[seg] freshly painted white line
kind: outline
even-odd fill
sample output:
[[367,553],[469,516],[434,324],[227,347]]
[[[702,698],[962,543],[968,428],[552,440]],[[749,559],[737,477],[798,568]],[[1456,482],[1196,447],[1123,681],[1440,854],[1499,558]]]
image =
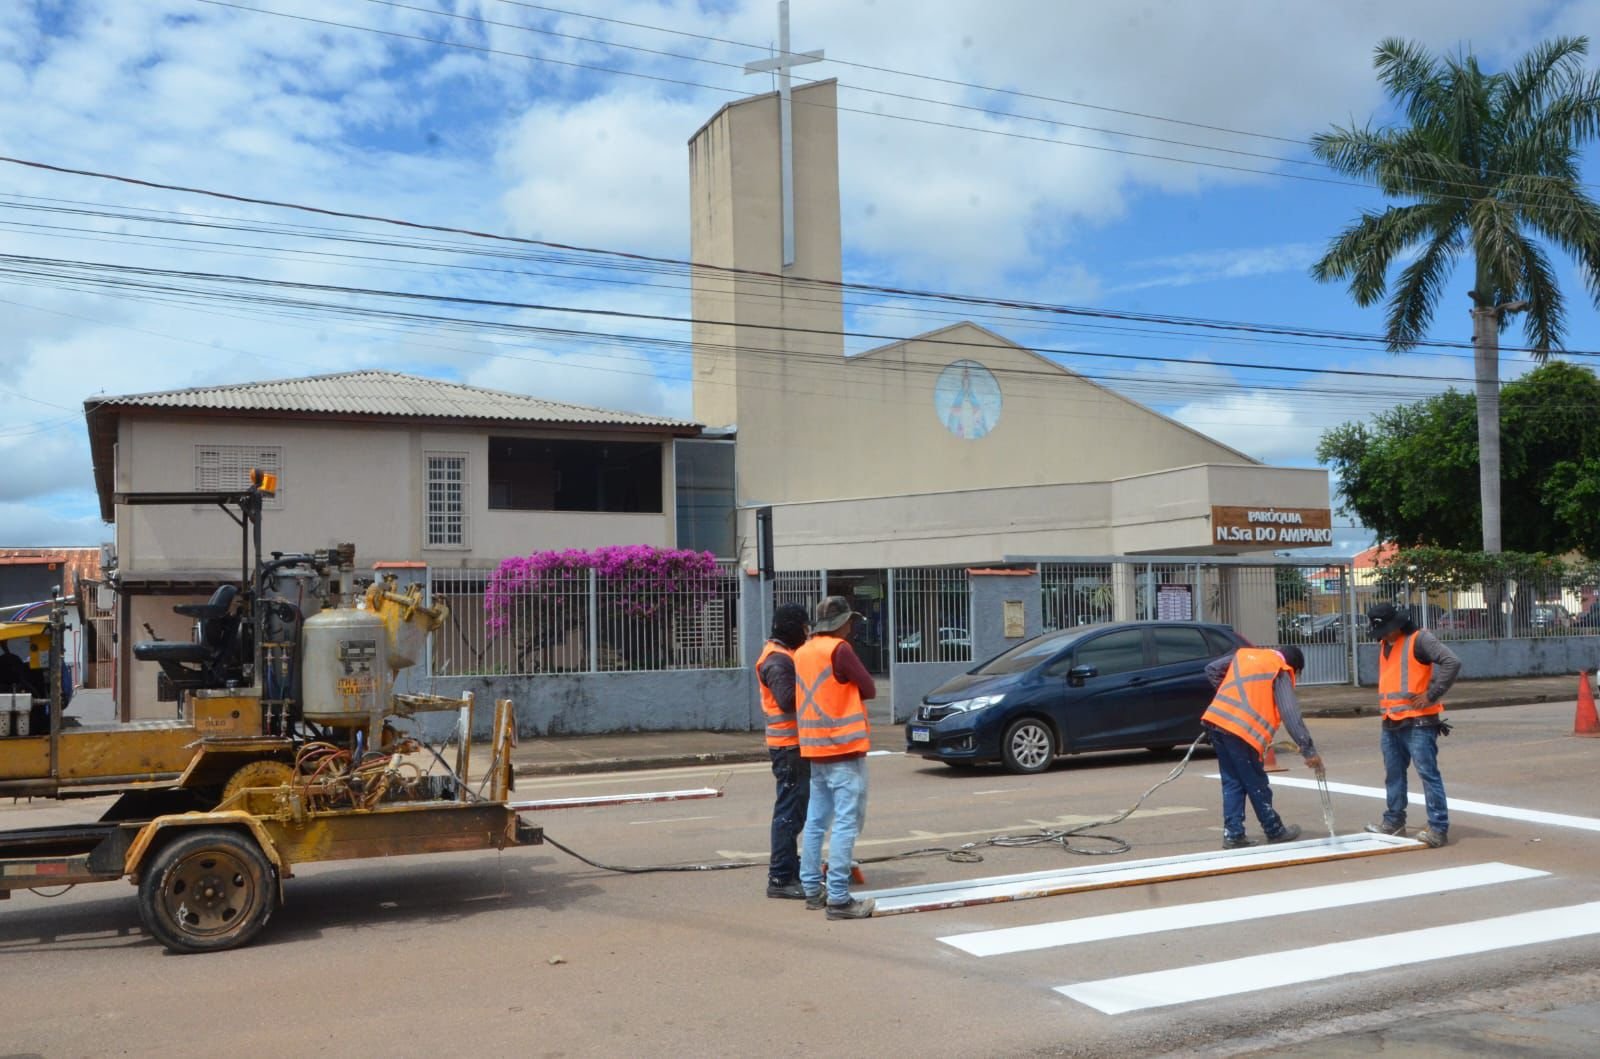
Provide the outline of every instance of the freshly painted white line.
[[884,750],[871,750],[866,753],[866,756],[883,756],[901,753],[896,751]]
[[972,792],[972,796],[982,796],[1016,792],[1020,788],[1007,788],[1005,789],[995,789]]
[[[1026,821],[981,829],[952,832],[939,832],[912,830],[898,836],[857,840],[855,848],[901,845],[911,842],[927,843],[932,841],[956,838],[988,837],[998,834],[1023,831],[1029,828],[1053,828],[1070,827],[1093,822],[1100,817],[1089,815],[1065,815],[1051,820]],[[1139,810],[1134,818],[1145,819],[1215,810],[1184,806],[1165,806]],[[718,855],[727,859],[748,859],[768,856],[768,851],[717,850]]]
[[1002,901],[1019,900],[1115,886],[1139,884],[1311,862],[1427,848],[1417,841],[1397,836],[1359,834],[1332,839],[1322,838],[1252,848],[1179,855],[1129,862],[936,883],[863,892],[857,896],[876,900],[875,915],[881,916]]
[[650,820],[643,820],[629,821],[629,825],[649,825],[693,821],[700,821],[718,819],[716,815],[703,815],[701,816],[673,817]]
[[1197,927],[1223,924],[1396,899],[1397,895],[1413,897],[1545,876],[1547,872],[1496,862],[1492,862],[1368,880],[1260,894],[1253,896],[1162,907],[1033,925],[968,933],[939,938],[943,942],[980,958]]
[[[1507,806],[1449,797],[1448,806],[1451,813],[1473,814],[1600,832],[1600,818],[1587,817]],[[1385,789],[1334,782],[1328,782],[1329,792],[1381,799],[1387,799]],[[1271,785],[1314,790],[1318,785],[1312,780],[1274,776],[1270,778]],[[1409,799],[1410,804],[1425,805],[1424,795],[1419,792],[1410,792]],[[1219,774],[1208,774],[1207,778],[1219,778]]]
[[1272,953],[1181,968],[1055,987],[1055,991],[1109,1015],[1217,998],[1413,964],[1600,934],[1600,901]]

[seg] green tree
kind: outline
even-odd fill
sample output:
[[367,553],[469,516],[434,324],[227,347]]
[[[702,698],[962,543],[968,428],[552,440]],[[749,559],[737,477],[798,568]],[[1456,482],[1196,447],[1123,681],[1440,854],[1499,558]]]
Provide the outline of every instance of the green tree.
[[1565,328],[1565,303],[1542,239],[1572,256],[1600,306],[1600,206],[1584,192],[1578,164],[1581,147],[1600,133],[1600,75],[1583,70],[1588,38],[1560,37],[1537,46],[1505,73],[1486,73],[1473,55],[1434,57],[1416,44],[1391,38],[1377,46],[1374,63],[1379,79],[1409,124],[1381,129],[1338,127],[1313,139],[1313,153],[1339,172],[1372,181],[1388,196],[1409,202],[1368,212],[1334,239],[1311,273],[1318,281],[1347,281],[1356,304],[1370,306],[1386,296],[1391,268],[1403,263],[1388,302],[1386,336],[1391,352],[1405,351],[1423,339],[1458,258],[1469,254],[1473,270],[1472,305],[1482,550],[1501,551],[1501,466],[1498,336],[1512,314],[1525,310],[1524,331],[1537,361],[1560,347]]
[[[1478,496],[1472,472],[1478,461],[1472,397],[1453,390],[1380,413],[1369,423],[1347,423],[1324,433],[1318,446],[1318,458],[1333,469],[1340,484],[1341,512],[1354,515],[1383,538],[1407,547],[1429,546],[1477,552]],[[1600,558],[1600,379],[1591,370],[1562,361],[1551,361],[1503,387],[1505,496],[1520,516],[1509,525],[1505,547],[1522,552],[1562,553],[1574,550]]]

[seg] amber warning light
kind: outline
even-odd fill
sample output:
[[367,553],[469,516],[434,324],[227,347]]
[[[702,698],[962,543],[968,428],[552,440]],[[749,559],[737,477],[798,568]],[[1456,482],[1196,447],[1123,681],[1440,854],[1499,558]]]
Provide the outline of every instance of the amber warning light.
[[265,472],[258,469],[252,469],[250,475],[251,484],[264,496],[275,496],[278,480],[278,476],[274,473]]

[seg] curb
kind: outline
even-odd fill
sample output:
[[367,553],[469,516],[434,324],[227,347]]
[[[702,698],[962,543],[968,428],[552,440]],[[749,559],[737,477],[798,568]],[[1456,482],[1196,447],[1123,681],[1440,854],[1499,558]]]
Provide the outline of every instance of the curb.
[[513,762],[516,775],[522,777],[650,770],[664,768],[676,768],[709,765],[767,762],[769,758],[763,747],[760,751],[721,751],[692,754],[665,755],[548,762]]
[[[1536,704],[1565,701],[1565,696],[1545,693],[1530,693],[1522,695],[1490,699],[1478,699],[1447,703],[1446,712]],[[1379,711],[1376,706],[1360,705],[1353,707],[1326,707],[1302,709],[1302,716],[1327,718],[1348,717],[1379,716]]]

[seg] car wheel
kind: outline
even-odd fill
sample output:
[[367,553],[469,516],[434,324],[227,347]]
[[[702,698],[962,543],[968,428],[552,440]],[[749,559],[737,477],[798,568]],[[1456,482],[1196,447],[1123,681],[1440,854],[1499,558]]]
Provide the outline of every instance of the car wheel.
[[1050,767],[1056,755],[1055,736],[1048,724],[1038,719],[1025,717],[1015,722],[1007,729],[1002,742],[1002,756],[1005,767],[1013,773],[1026,774],[1042,772]]
[[228,829],[201,829],[175,837],[160,849],[143,869],[138,892],[139,910],[146,929],[170,950],[179,953],[219,951],[246,944],[262,930],[277,905],[276,880],[271,863],[253,839]]

